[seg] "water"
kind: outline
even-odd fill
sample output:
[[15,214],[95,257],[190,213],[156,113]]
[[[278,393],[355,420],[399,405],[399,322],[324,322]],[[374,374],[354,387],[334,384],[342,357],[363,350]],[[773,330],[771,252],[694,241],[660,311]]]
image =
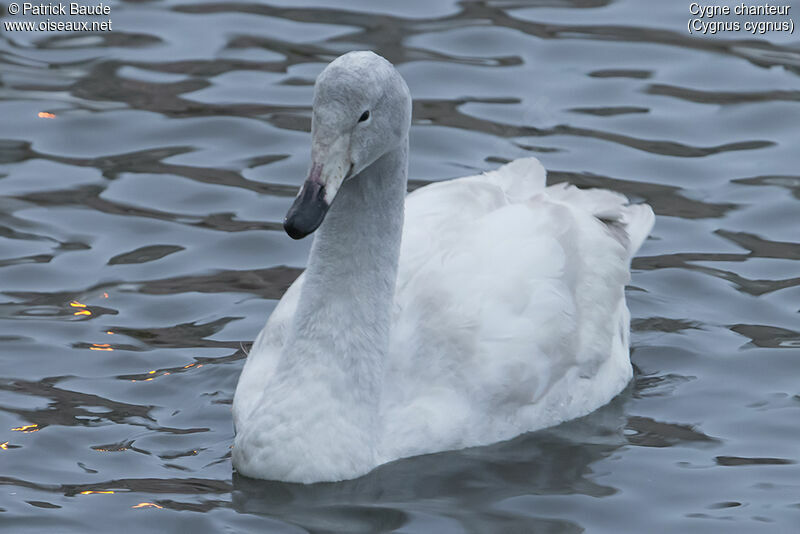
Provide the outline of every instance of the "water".
[[[623,0],[413,1],[391,3],[287,0],[283,3],[113,2],[113,32],[98,34],[3,32],[0,45],[0,438],[0,525],[6,531],[317,532],[795,532],[800,521],[800,309],[800,180],[797,151],[800,51],[795,37],[787,34],[690,36],[686,30],[689,3]],[[613,404],[581,420],[494,446],[397,461],[357,481],[308,487],[248,480],[232,474],[230,404],[246,348],[305,261],[310,241],[292,242],[279,225],[308,166],[311,84],[323,65],[344,51],[371,48],[396,63],[415,96],[410,173],[413,186],[495,167],[506,160],[535,154],[550,171],[550,181],[607,187],[653,205],[658,223],[636,260],[628,298],[633,318],[634,382]]]

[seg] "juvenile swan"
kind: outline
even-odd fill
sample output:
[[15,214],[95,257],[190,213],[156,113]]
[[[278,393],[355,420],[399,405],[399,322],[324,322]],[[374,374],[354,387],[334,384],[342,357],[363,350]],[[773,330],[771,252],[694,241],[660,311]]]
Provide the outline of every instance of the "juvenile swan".
[[491,172],[428,185],[406,196],[411,99],[405,81],[389,62],[371,52],[349,52],[330,63],[316,79],[313,107],[310,173],[286,217],[283,227],[292,238],[300,239],[316,231],[306,271],[288,289],[254,343],[237,386],[233,406],[236,434],[232,457],[237,472],[250,477],[305,483],[353,479],[388,461],[415,455],[488,444],[590,413],[620,393],[632,376],[628,345],[629,315],[624,296],[630,261],[652,228],[655,216],[648,205],[630,205],[623,195],[603,190],[582,190],[561,184],[545,187],[545,170],[535,158],[520,159]]

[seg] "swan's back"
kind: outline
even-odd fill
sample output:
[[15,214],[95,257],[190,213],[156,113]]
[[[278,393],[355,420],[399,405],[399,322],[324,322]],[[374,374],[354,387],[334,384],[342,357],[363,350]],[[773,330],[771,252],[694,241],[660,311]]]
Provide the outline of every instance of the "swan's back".
[[631,206],[624,196],[604,190],[582,190],[562,184],[545,188],[545,171],[535,158],[517,160],[493,172],[425,186],[408,196],[396,296],[396,313],[382,406],[386,428],[383,444],[387,457],[398,457],[494,442],[589,413],[618,394],[631,378],[628,344],[629,317],[623,290],[628,280],[630,260],[653,226],[653,211],[646,205]]

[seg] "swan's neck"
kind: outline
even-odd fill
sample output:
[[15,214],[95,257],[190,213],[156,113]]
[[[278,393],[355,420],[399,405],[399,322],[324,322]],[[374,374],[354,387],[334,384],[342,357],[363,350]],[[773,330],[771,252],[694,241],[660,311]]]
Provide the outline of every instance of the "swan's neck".
[[384,155],[358,175],[343,184],[324,221],[316,232],[294,321],[283,352],[283,370],[311,369],[324,373],[334,394],[362,406],[376,409],[379,400],[384,361],[389,345],[391,318],[403,224],[404,198],[406,192],[408,140],[399,147]]
[[402,230],[406,185],[408,140],[401,147],[385,155],[359,174],[342,185],[324,221],[316,233],[296,308],[285,338],[277,366],[251,410],[247,424],[237,429],[234,462],[243,472],[263,478],[306,483],[347,479],[363,475],[381,462],[379,409],[385,359],[389,348],[389,338]]

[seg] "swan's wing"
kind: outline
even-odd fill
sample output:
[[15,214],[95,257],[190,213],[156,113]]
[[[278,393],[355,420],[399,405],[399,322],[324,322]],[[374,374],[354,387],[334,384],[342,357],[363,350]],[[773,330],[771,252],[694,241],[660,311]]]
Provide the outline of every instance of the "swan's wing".
[[[400,269],[413,273],[418,265],[437,253],[449,250],[450,243],[460,240],[476,218],[495,211],[513,202],[519,202],[532,197],[545,188],[546,171],[536,158],[527,158],[514,161],[496,170],[479,175],[432,183],[409,194],[406,200]],[[397,280],[401,284],[408,280],[401,275]]]
[[251,412],[253,407],[261,396],[268,378],[273,375],[293,317],[298,303],[301,287],[305,277],[303,272],[292,284],[282,297],[269,317],[264,327],[254,341],[245,363],[235,392],[233,406],[234,424],[236,428],[240,428]]
[[[626,221],[646,219],[638,210],[629,210],[624,196],[600,190],[583,191],[559,186],[544,189],[544,171],[535,159],[517,161],[485,175],[448,181],[419,189],[408,197],[396,299],[396,315],[385,395],[387,438],[406,454],[420,452],[414,445],[439,443],[441,449],[492,442],[587,413],[611,399],[629,380],[631,371],[627,353],[627,309],[623,298],[630,256],[641,235],[628,230]],[[583,386],[581,381],[601,381]]]

